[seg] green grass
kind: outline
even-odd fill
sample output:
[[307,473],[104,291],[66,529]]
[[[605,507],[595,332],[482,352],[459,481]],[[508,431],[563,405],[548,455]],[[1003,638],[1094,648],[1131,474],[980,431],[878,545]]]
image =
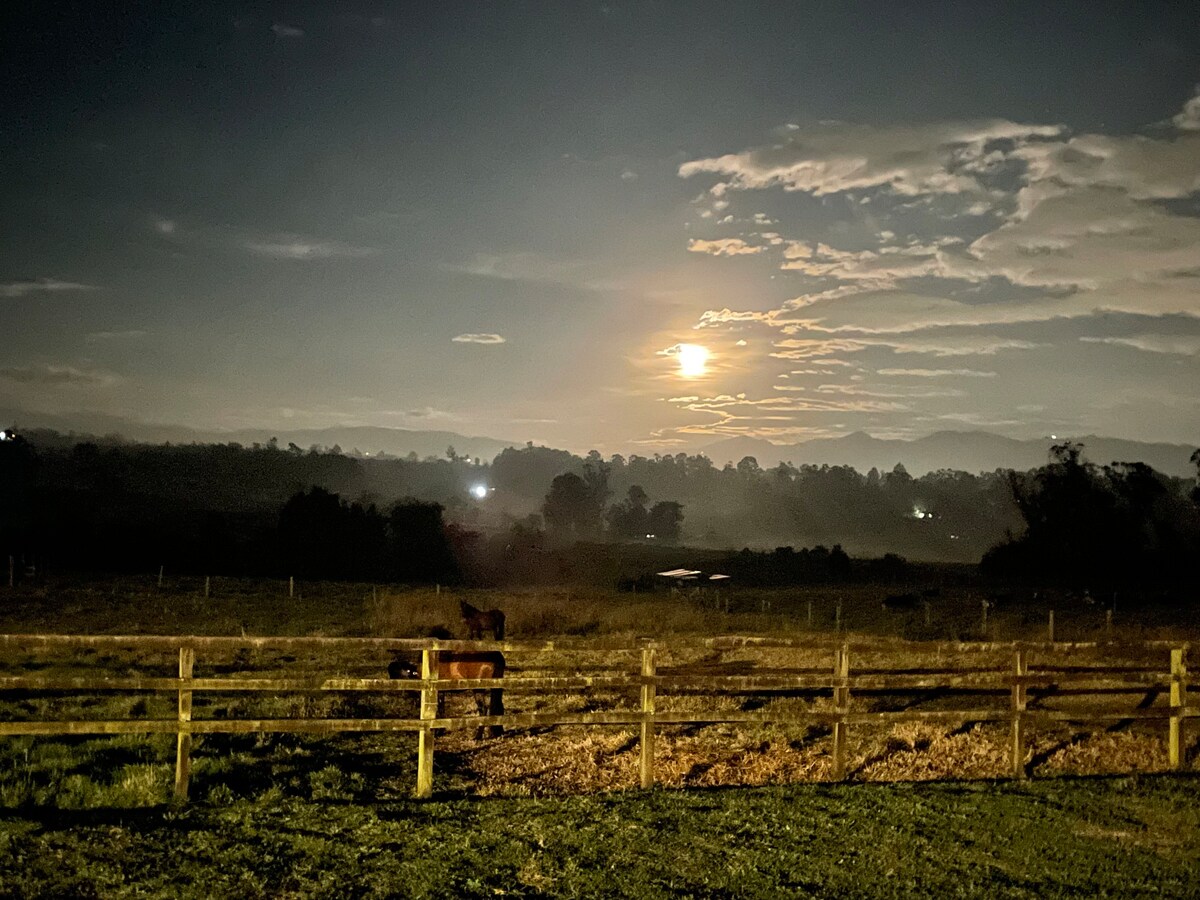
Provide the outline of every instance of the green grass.
[[275,786],[243,798],[222,790],[185,809],[23,810],[0,812],[0,896],[301,897],[399,896],[406,897],[776,897],[780,896],[941,897],[1196,896],[1200,891],[1200,812],[1195,779],[1176,777],[1065,780],[1024,784],[820,785],[702,791],[658,791],[556,799],[486,800],[447,796],[427,802],[353,800],[353,774],[321,769],[307,792]]

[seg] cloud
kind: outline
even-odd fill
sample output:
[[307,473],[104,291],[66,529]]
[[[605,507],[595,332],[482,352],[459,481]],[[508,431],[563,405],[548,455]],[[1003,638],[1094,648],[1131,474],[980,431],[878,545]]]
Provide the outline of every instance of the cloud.
[[990,378],[998,376],[996,372],[967,369],[882,368],[877,370],[877,374],[886,376],[935,378],[940,377],[979,377]]
[[372,248],[359,247],[334,241],[315,241],[297,238],[272,241],[249,240],[243,243],[243,248],[257,255],[278,259],[301,260],[311,260],[335,258],[360,258],[369,256],[377,252]]
[[1192,356],[1200,356],[1200,335],[1167,335],[1145,334],[1128,337],[1100,337],[1084,336],[1079,339],[1083,342],[1125,346],[1152,353]]
[[1032,341],[997,337],[985,334],[906,335],[891,339],[879,338],[859,340],[864,344],[891,348],[895,353],[926,354],[938,357],[949,357],[974,355],[993,356],[1008,350],[1032,350],[1044,345]]
[[178,225],[176,221],[161,217],[155,217],[152,222],[153,228],[160,234],[166,236],[174,235],[178,229]]
[[[1131,135],[1068,134],[1059,126],[998,122],[883,129],[834,123],[811,129],[790,129],[781,143],[735,155],[686,163],[679,174],[719,173],[719,195],[774,187],[818,196],[836,191],[876,189],[860,199],[893,197],[860,214],[856,202],[840,223],[849,247],[802,234],[754,248],[778,257],[781,268],[811,281],[811,290],[771,310],[710,309],[701,314],[697,328],[765,325],[789,332],[827,332],[847,336],[897,334],[950,325],[985,327],[1112,311],[1153,314],[1200,314],[1200,215],[1163,201],[1185,201],[1200,192],[1200,127],[1190,128],[1200,109],[1199,92],[1168,127]],[[941,199],[958,191],[973,191],[972,204],[983,200],[996,215],[977,220],[962,203],[933,211]],[[924,203],[926,220],[918,226],[898,216],[905,195]],[[963,345],[962,354],[980,352],[977,346]],[[881,245],[863,247],[873,236]]]
[[[1105,187],[1078,187],[1067,192],[1055,186],[1033,186],[1022,193],[1038,195],[1025,201],[1032,206],[1028,213],[975,240],[968,248],[968,255],[956,260],[946,259],[945,274],[973,278],[1001,276],[1018,285],[1045,287],[1071,287],[1091,291],[1117,286],[1124,282],[1183,276],[1200,266],[1200,218],[1172,215],[1155,205],[1136,201],[1126,191]],[[1105,299],[1110,308],[1142,310],[1148,298],[1131,293],[1129,302],[1121,303],[1122,291],[1110,291]],[[1182,307],[1176,311],[1194,311],[1200,304],[1163,297],[1175,302],[1157,304],[1158,311],[1169,311],[1166,307]],[[1200,144],[1195,164],[1200,174]]]
[[594,264],[588,261],[556,259],[531,252],[510,252],[506,253],[476,253],[465,263],[443,266],[448,271],[460,272],[478,277],[508,281],[561,284],[588,290],[602,291],[615,290],[621,287],[619,283],[597,276]]
[[[1179,381],[1200,352],[1200,288],[1200,88],[1175,117],[1133,134],[1070,134],[1063,126],[1002,121],[881,127],[826,123],[813,127],[790,127],[768,145],[684,163],[677,172],[683,178],[712,177],[694,203],[709,212],[716,202],[729,203],[728,221],[743,229],[736,237],[688,241],[688,250],[724,257],[754,253],[782,269],[772,278],[798,286],[791,298],[764,308],[711,308],[701,312],[694,328],[731,332],[730,340],[759,331],[756,347],[771,345],[757,367],[737,370],[744,383],[714,385],[781,395],[769,406],[747,399],[722,406],[695,400],[683,408],[732,418],[702,427],[732,434],[757,431],[744,413],[804,416],[814,401],[895,402],[897,408],[855,407],[849,411],[878,413],[864,422],[874,429],[920,428],[941,420],[1014,427],[1001,395],[1055,383],[1044,422],[1093,429],[1138,427],[1097,411],[1124,381],[1147,397],[1187,397]],[[750,191],[773,191],[770,225],[748,219],[764,200],[744,197]],[[1147,353],[1136,365],[1114,366],[1119,353]],[[1026,430],[1043,424],[1022,410]],[[1164,422],[1160,434],[1179,432],[1178,422]],[[968,390],[971,402],[952,402]],[[829,363],[860,360],[841,369]]]
[[271,26],[271,31],[275,33],[278,37],[292,39],[298,39],[303,37],[305,33],[301,28],[281,23],[276,23]]
[[[822,384],[813,389],[815,393],[893,399],[905,398],[916,399],[925,399],[943,397],[961,397],[967,395],[963,390],[953,389],[928,390],[903,386],[896,386],[880,388],[853,384]],[[790,386],[776,386],[776,390],[795,390]]]
[[97,371],[87,371],[68,366],[40,365],[36,366],[0,368],[0,379],[22,384],[28,384],[52,386],[100,386],[109,384],[117,380],[116,376],[110,373]]
[[1134,199],[1161,199],[1183,197],[1200,189],[1200,132],[1179,134],[1169,139],[1146,135],[1113,136],[1094,134],[1084,134],[1062,142],[1032,144],[1015,151],[1014,155],[1028,164],[1027,182],[1051,182],[1060,186],[1108,187],[1121,189]]
[[718,157],[693,160],[682,164],[677,173],[684,178],[708,172],[722,177],[727,190],[748,190],[780,186],[786,191],[803,191],[817,196],[859,189],[885,187],[899,195],[982,193],[979,176],[998,167],[1012,150],[1032,140],[1061,136],[1063,127],[1055,125],[1023,125],[1002,120],[969,123],[950,123],[919,126],[875,127],[838,123],[823,123],[815,127],[792,132],[782,143]]
[[92,291],[100,289],[93,285],[68,281],[52,278],[37,278],[0,284],[0,297],[11,298],[23,297],[35,293],[53,293],[79,291]]
[[488,345],[505,343],[506,339],[502,335],[491,333],[469,333],[458,335],[452,338],[453,342],[465,343],[484,344]]
[[692,252],[703,253],[715,256],[732,256],[758,254],[766,250],[766,246],[750,246],[744,240],[737,238],[725,238],[712,240],[691,239],[688,243],[688,250]]
[[1182,110],[1170,120],[1176,128],[1186,131],[1195,131],[1200,130],[1200,85],[1197,85],[1195,95],[1187,101]]
[[799,271],[812,276],[867,281],[881,286],[894,284],[898,279],[940,274],[944,268],[940,258],[941,248],[936,246],[916,245],[905,247],[885,247],[878,251],[849,252],[837,250],[820,242],[814,250],[804,245],[792,245],[785,253],[785,261],[780,267],[785,270]]
[[626,182],[634,181],[638,178],[638,174],[632,170],[626,169],[621,172],[620,179]]

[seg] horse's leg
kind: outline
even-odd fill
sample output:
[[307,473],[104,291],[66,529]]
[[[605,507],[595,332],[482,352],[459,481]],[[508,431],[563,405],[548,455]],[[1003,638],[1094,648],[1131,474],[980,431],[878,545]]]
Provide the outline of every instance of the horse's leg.
[[[482,717],[488,715],[488,705],[486,699],[486,691],[472,691],[476,706],[478,715]],[[485,729],[482,725],[476,729],[475,739],[479,740],[483,738],[486,730],[490,735],[490,729]]]
[[[494,716],[504,716],[503,693],[503,689],[499,688],[489,690],[489,715]],[[503,725],[493,725],[489,730],[490,736],[497,737],[503,734]]]

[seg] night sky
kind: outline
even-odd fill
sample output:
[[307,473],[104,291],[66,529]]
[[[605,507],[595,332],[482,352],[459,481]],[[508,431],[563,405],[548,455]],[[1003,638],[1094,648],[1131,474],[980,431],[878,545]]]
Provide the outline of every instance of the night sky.
[[1,14],[0,175],[0,407],[27,420],[84,413],[210,429],[315,427],[358,424],[458,431],[608,453],[678,451],[737,434],[788,442],[863,430],[882,437],[917,437],[943,429],[980,429],[1023,438],[1061,432],[1195,443],[1200,424],[1200,3],[1121,3],[428,3],[33,3]]

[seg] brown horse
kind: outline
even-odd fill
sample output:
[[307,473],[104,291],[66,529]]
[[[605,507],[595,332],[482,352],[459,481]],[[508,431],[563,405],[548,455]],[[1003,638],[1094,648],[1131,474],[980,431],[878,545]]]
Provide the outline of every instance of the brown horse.
[[[502,653],[495,651],[439,651],[436,677],[440,680],[481,679],[504,678],[505,660]],[[504,716],[503,689],[494,689],[473,691],[479,716]],[[420,665],[411,658],[398,654],[388,666],[389,677],[394,679],[405,678],[420,678]],[[445,717],[445,690],[439,690],[437,701],[437,718]],[[488,736],[495,737],[503,733],[503,726],[493,725],[486,729]],[[476,731],[476,740],[483,736],[485,729],[481,727]]]
[[485,632],[490,632],[495,640],[503,640],[505,629],[505,615],[500,609],[481,610],[460,599],[460,609],[463,622],[467,629],[469,639],[474,640],[482,639]]

